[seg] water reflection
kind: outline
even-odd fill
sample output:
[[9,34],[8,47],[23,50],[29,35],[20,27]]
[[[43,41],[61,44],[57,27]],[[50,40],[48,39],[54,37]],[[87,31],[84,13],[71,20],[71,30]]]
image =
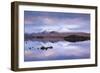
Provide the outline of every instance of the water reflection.
[[24,47],[25,49],[24,54],[25,52],[24,57],[24,61],[42,61],[47,60],[45,61],[50,60],[61,60],[68,59],[66,60],[73,59],[79,59],[90,58],[90,40],[86,41],[77,42],[73,42],[61,41],[56,42],[42,41],[44,42],[40,41],[34,41],[29,40],[25,41],[25,47]]

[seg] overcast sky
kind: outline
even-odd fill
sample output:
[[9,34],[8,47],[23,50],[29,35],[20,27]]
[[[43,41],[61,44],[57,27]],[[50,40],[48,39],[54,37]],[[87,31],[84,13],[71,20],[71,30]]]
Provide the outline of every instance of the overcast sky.
[[24,16],[25,32],[28,33],[33,33],[48,32],[54,31],[59,32],[84,32],[89,33],[90,31],[90,14],[70,13],[54,12],[48,12],[32,11],[24,11]]

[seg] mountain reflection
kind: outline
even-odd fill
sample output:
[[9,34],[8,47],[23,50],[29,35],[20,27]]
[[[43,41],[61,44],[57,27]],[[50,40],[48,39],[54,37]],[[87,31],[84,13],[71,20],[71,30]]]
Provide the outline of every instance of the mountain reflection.
[[[54,43],[60,41],[65,41],[74,43],[75,42],[79,42],[83,41],[90,40],[90,34],[88,33],[60,33],[52,32],[50,33],[37,33],[39,34],[35,33],[29,34],[25,34],[25,41],[29,40],[34,41],[41,41],[39,42],[43,41],[41,42],[47,42],[48,41],[52,43]],[[53,49],[53,46],[49,46],[45,47],[46,46],[42,46],[36,49],[46,50],[51,49]],[[35,47],[29,47],[30,50],[34,48]],[[26,43],[27,45],[27,42]]]

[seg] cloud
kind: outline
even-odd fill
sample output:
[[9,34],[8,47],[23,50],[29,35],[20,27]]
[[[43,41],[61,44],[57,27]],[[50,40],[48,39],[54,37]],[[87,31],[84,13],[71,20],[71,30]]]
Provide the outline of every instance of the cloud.
[[[45,16],[31,16],[27,18],[25,18],[24,24],[25,22],[25,27],[27,27],[31,25],[32,25],[32,29],[33,32],[38,32],[36,33],[44,31],[50,32],[51,31],[63,32],[78,31],[78,32],[82,30],[84,32],[90,32],[89,28],[90,30],[90,22],[88,18],[87,20],[82,17],[77,17],[77,16],[73,18],[69,17],[66,16],[62,18],[62,17],[53,16],[49,16],[48,14],[48,16],[44,15]],[[29,29],[30,28],[25,28],[26,32],[31,29],[31,28]]]

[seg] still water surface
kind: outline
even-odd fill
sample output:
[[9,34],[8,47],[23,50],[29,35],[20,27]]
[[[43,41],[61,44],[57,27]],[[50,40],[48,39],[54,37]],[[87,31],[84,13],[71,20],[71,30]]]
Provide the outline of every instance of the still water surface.
[[[27,40],[29,41],[25,41],[24,48],[24,60],[25,62],[32,61],[41,61],[56,60],[64,60],[79,59],[83,59],[90,58],[90,41],[88,40],[89,41],[74,42],[61,41],[53,42],[46,41],[46,42],[41,41],[37,41]],[[51,46],[53,47],[52,49],[42,50],[39,48],[42,46],[47,47]]]

